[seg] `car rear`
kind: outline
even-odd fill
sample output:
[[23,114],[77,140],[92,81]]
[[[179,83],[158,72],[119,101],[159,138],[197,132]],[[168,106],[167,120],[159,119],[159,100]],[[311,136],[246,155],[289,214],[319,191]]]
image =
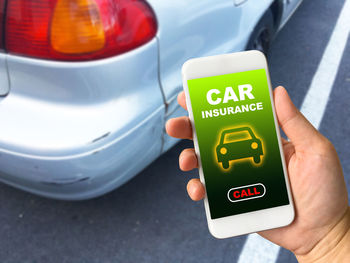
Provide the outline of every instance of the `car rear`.
[[[129,179],[156,158],[161,153],[165,107],[158,79],[158,70],[157,21],[154,13],[148,4],[142,0],[0,0],[1,35],[0,72],[3,60],[5,74],[8,78],[8,90],[0,95],[0,180],[14,186],[37,194],[60,199],[85,199],[100,195],[115,188]],[[138,154],[140,150],[144,151],[142,157]]]

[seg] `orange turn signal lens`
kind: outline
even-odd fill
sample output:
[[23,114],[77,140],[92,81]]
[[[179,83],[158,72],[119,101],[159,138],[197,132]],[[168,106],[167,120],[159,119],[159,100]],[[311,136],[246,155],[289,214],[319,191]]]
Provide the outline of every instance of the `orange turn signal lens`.
[[51,36],[50,34],[51,45],[54,50],[61,53],[70,54],[78,54],[87,53],[99,50],[103,48],[105,44],[105,37],[103,25],[98,6],[94,0],[58,0],[58,1],[55,7],[51,23]]

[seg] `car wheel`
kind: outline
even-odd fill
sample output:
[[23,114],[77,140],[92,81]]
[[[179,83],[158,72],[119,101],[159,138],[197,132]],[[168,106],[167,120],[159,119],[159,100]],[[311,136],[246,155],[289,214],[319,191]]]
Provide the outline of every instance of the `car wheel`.
[[248,50],[258,50],[262,52],[263,52],[266,56],[268,52],[274,35],[274,28],[273,15],[270,9],[265,14],[261,19],[255,28],[251,36],[246,48]]
[[256,164],[260,163],[261,160],[260,155],[256,155],[258,156],[254,156],[253,159]]
[[228,169],[229,167],[229,162],[222,162],[222,165],[224,169]]

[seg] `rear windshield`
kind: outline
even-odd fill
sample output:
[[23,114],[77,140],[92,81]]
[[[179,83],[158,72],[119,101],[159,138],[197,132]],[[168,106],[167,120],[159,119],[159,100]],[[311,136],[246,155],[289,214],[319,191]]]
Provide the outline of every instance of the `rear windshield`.
[[251,139],[251,136],[249,132],[247,131],[236,131],[238,132],[234,132],[225,134],[224,141],[224,143],[228,143],[232,142],[245,140],[250,139]]

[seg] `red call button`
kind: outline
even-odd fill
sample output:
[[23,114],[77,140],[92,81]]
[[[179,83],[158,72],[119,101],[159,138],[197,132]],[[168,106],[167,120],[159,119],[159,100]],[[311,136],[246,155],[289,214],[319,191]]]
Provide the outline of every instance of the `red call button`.
[[228,191],[227,196],[230,202],[236,202],[243,201],[256,198],[260,198],[264,196],[266,192],[266,190],[265,186],[261,183],[257,183],[257,184],[248,185],[234,188],[232,188]]

